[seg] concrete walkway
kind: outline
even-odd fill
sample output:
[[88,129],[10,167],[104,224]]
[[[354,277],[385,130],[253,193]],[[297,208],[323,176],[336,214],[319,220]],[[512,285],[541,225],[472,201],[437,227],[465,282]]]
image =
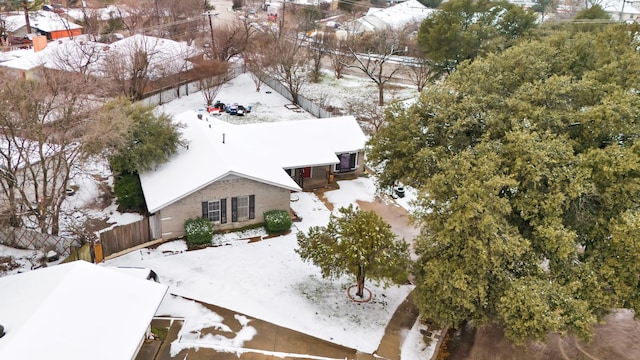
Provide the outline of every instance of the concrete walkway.
[[[146,341],[135,360],[166,360],[185,359],[194,360],[217,359],[221,360],[232,359],[266,360],[285,359],[309,359],[392,360],[400,360],[400,351],[404,334],[412,327],[418,316],[418,312],[409,297],[397,309],[387,327],[378,349],[372,354],[367,354],[305,334],[213,305],[198,302],[225,319],[221,322],[233,331],[240,331],[241,325],[235,317],[240,314],[251,320],[249,325],[256,329],[256,335],[250,340],[243,343],[242,348],[220,347],[213,348],[201,347],[184,342],[185,348],[171,357],[171,344],[176,340],[180,341],[179,337],[183,322],[181,319],[157,318],[152,321],[152,327],[169,329],[164,341],[158,340]],[[223,335],[229,335],[215,328],[202,329],[202,334]]]
[[414,304],[412,298],[412,294],[411,292],[405,300],[396,310],[385,330],[385,333],[380,343],[378,348],[374,354],[385,359],[394,360],[401,360],[401,350],[406,332],[411,329],[417,320],[419,315],[418,309]]

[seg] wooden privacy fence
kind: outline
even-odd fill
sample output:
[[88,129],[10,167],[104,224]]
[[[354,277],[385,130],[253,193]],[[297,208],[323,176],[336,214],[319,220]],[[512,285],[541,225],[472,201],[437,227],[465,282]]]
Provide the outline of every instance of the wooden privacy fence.
[[149,228],[149,218],[146,217],[137,222],[125,225],[117,226],[111,230],[105,231],[100,233],[100,241],[102,250],[102,254],[105,258],[110,255],[136,246],[148,242],[152,240]]

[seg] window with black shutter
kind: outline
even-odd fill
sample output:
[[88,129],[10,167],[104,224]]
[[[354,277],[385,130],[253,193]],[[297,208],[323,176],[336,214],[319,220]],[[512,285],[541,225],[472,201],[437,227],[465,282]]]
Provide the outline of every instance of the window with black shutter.
[[351,153],[350,155],[349,166],[350,170],[354,170],[356,169],[357,153]]
[[222,199],[222,200],[202,202],[202,217],[214,222],[226,223],[226,199]]
[[220,202],[220,223],[223,223],[221,224],[227,223],[227,216],[226,199],[221,199]]
[[238,221],[237,204],[237,197],[232,197],[231,202],[231,206],[232,222],[236,222]]
[[232,198],[232,222],[244,221],[255,218],[255,198],[254,194],[249,196],[240,196]]
[[208,202],[204,201],[206,202],[202,202],[202,217],[208,219]]

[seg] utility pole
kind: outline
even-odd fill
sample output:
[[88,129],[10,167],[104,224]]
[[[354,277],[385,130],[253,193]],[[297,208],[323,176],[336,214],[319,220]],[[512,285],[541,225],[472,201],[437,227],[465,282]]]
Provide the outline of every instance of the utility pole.
[[285,23],[286,9],[286,2],[288,1],[284,0],[282,4],[283,4],[282,11],[282,16],[280,21],[280,25],[278,31],[278,38],[279,40],[281,36],[284,28]]
[[212,52],[215,51],[214,48],[214,33],[212,20],[212,16],[216,16],[219,14],[217,13],[211,13],[210,11],[206,11],[208,12],[201,14],[204,16],[208,16],[210,30],[211,36],[211,50]]

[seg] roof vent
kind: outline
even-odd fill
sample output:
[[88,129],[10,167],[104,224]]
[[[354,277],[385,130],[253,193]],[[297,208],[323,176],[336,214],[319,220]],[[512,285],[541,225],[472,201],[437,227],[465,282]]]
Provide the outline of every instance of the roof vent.
[[223,133],[222,136],[222,142],[224,145],[225,141],[225,135],[227,134]]

